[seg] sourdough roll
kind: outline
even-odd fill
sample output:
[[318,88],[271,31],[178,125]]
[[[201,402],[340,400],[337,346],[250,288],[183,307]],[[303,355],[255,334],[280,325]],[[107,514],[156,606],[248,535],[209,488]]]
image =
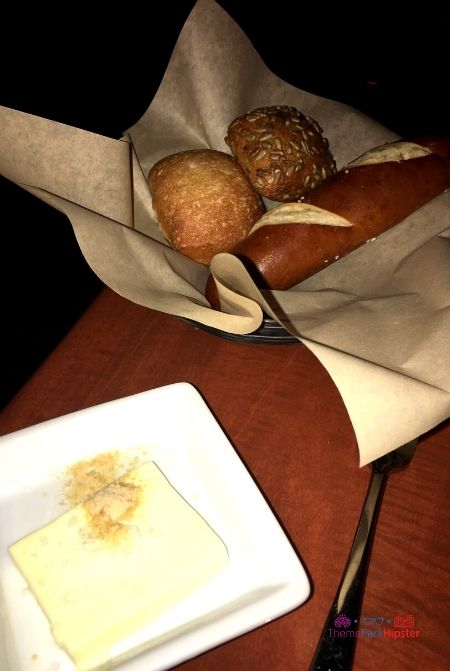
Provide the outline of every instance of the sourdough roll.
[[163,235],[176,250],[188,257],[203,264],[208,265],[215,254],[229,251],[245,237],[253,225],[265,211],[262,201],[233,157],[216,150],[205,149],[203,150],[189,150],[170,155],[157,162],[150,171],[148,181],[153,201],[153,207]]
[[336,172],[336,166],[327,141],[322,134],[322,130],[316,121],[290,106],[260,107],[249,113],[236,118],[230,125],[225,140],[236,159],[247,174],[254,187],[262,196],[275,201],[284,202],[296,200],[323,180]]

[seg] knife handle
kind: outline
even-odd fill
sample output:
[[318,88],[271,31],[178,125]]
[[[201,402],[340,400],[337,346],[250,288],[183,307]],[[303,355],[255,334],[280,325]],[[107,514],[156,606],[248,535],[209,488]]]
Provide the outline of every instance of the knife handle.
[[359,621],[363,597],[365,581],[376,524],[377,517],[381,504],[387,478],[386,474],[373,471],[361,516],[355,536],[340,584],[328,615],[312,662],[309,671],[348,671],[352,668],[353,660],[359,629]]

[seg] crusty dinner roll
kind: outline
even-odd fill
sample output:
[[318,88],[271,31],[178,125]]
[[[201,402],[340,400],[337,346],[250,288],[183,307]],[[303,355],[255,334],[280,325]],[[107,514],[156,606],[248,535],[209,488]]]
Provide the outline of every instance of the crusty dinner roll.
[[152,195],[154,208],[162,233],[172,246],[186,256],[207,266],[216,253],[229,251],[245,237],[253,225],[265,211],[261,198],[255,191],[234,158],[220,151],[206,149],[204,150],[189,150],[167,156],[156,163],[150,171],[148,181]]
[[236,159],[247,174],[254,188],[263,196],[275,201],[287,202],[296,200],[327,177],[336,172],[336,166],[327,141],[316,121],[290,106],[271,106],[258,108],[235,119],[229,126],[226,141]]

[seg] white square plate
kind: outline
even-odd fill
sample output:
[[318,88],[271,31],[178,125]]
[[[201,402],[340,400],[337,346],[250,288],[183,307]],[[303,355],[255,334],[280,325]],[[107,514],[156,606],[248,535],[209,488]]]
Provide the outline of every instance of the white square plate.
[[153,671],[166,669],[263,624],[297,607],[307,599],[310,589],[306,574],[295,552],[259,490],[199,394],[191,385],[181,382],[103,404],[30,427],[0,438],[0,669],[6,671],[48,671],[74,671],[74,666],[65,653],[55,644],[47,621],[9,555],[8,546],[62,514],[69,507],[61,503],[64,493],[63,472],[72,464],[115,449],[131,461],[138,455],[154,461],[181,495],[205,518],[226,544],[230,559],[229,565],[214,582],[194,594],[151,625],[145,633],[146,639],[154,641],[148,650],[118,665],[117,671]]

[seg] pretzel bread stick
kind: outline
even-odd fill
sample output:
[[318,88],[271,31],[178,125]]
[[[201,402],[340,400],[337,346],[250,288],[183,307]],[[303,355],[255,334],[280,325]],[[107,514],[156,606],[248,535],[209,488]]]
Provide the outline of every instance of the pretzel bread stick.
[[[349,225],[324,225],[303,223],[300,215],[298,222],[270,224],[259,227],[230,252],[241,259],[259,287],[282,290],[288,289],[314,274],[399,223],[416,210],[437,196],[450,186],[450,138],[425,137],[409,141],[430,152],[420,157],[354,165],[350,164],[312,190],[302,202],[335,214],[347,221]],[[217,309],[220,305],[214,280],[211,275],[208,280],[205,294],[211,305]]]

